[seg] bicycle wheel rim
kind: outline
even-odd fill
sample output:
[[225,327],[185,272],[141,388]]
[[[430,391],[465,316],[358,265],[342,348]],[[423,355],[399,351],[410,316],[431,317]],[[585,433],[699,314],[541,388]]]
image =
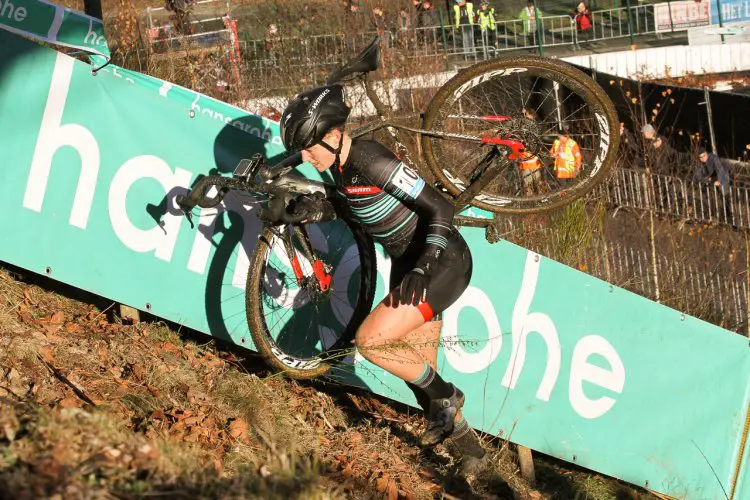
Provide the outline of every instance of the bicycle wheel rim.
[[[350,352],[347,340],[351,340],[359,322],[364,318],[372,303],[372,257],[367,255],[368,250],[360,235],[355,235],[347,224],[340,221],[306,225],[316,255],[329,268],[332,279],[329,292],[322,292],[313,282],[300,286],[281,238],[271,233],[264,243],[256,267],[259,272],[253,282],[258,300],[252,301],[248,297],[248,319],[256,347],[272,366],[285,371],[292,377],[304,378],[325,372],[331,364],[345,359]],[[306,277],[314,276],[313,265],[295,237],[295,253],[301,269]]]
[[[425,129],[456,132],[479,137],[496,137],[522,140],[542,165],[535,176],[527,177],[521,170],[518,159],[511,161],[470,203],[475,206],[498,213],[530,213],[552,209],[580,197],[599,183],[614,160],[619,139],[616,133],[616,113],[612,104],[598,85],[582,72],[566,64],[541,58],[524,57],[493,61],[476,65],[460,73],[444,85],[432,101],[425,116]],[[471,171],[492,146],[422,137],[426,160],[437,178],[453,196],[460,194],[468,183]],[[572,180],[560,181],[555,170],[555,162],[551,150],[558,133],[574,138],[579,147],[582,158],[579,174]],[[509,118],[507,122],[480,121],[477,117]],[[530,118],[522,112],[525,108],[535,112],[536,118]]]

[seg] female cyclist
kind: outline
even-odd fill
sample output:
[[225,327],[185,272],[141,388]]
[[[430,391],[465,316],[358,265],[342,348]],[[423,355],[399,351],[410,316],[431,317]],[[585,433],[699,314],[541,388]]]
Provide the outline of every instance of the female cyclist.
[[[434,446],[450,436],[463,460],[463,468],[483,457],[484,451],[460,412],[465,395],[436,372],[437,350],[442,322],[439,314],[459,298],[468,285],[472,272],[472,258],[467,244],[452,223],[454,207],[416,173],[381,143],[362,139],[354,140],[343,130],[350,112],[341,85],[329,85],[300,94],[289,103],[280,120],[283,144],[290,152],[302,151],[302,159],[321,172],[330,170],[338,192],[337,214],[354,221],[383,246],[391,259],[390,293],[369,315],[358,328],[355,339],[357,349],[364,358],[405,381],[426,413],[427,424],[420,441],[424,447]],[[333,206],[320,196],[300,195],[286,208],[296,219],[313,221],[330,220],[336,216]]]

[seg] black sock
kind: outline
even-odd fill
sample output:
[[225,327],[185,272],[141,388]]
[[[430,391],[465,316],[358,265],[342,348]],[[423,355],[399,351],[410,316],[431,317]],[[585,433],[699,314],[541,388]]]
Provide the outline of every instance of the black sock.
[[422,374],[416,379],[410,382],[415,386],[423,390],[426,395],[431,399],[439,399],[448,398],[452,396],[454,392],[454,387],[450,384],[444,381],[436,372],[432,367],[425,363]]
[[456,423],[451,438],[454,443],[457,450],[461,457],[468,456],[475,458],[482,458],[486,453],[479,442],[478,438],[471,427],[468,424],[466,420],[462,417],[460,421]]
[[429,410],[430,399],[427,395],[422,389],[415,385],[409,382],[406,382],[407,387],[412,391],[417,401],[417,403],[423,410],[426,414]]

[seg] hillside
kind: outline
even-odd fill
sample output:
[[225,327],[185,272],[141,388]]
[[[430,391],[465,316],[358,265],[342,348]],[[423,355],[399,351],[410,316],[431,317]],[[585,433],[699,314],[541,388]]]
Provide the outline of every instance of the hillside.
[[419,451],[413,434],[419,431],[421,419],[404,406],[397,407],[364,392],[331,385],[298,383],[270,374],[250,352],[219,349],[209,337],[188,332],[177,333],[164,323],[146,322],[127,326],[113,313],[117,306],[94,296],[67,297],[38,285],[60,287],[47,280],[34,284],[34,277],[10,270],[0,272],[0,498],[28,499],[129,498],[406,498],[635,499],[651,497],[614,480],[567,467],[554,460],[536,458],[537,489],[530,488],[520,477],[515,453],[509,443],[482,437],[492,456],[488,465],[471,484],[454,474],[454,465],[443,446],[428,452]]

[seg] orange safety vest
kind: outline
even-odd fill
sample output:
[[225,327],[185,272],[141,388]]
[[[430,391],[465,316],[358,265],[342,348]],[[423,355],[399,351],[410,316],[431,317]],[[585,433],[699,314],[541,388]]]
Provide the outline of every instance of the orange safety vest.
[[528,171],[533,171],[538,169],[542,166],[541,162],[537,156],[534,156],[526,152],[522,157],[522,158],[519,162],[519,166],[521,170]]
[[580,149],[576,141],[567,136],[562,139],[556,139],[549,153],[555,158],[555,170],[557,178],[564,179],[575,178],[580,172],[582,160]]

